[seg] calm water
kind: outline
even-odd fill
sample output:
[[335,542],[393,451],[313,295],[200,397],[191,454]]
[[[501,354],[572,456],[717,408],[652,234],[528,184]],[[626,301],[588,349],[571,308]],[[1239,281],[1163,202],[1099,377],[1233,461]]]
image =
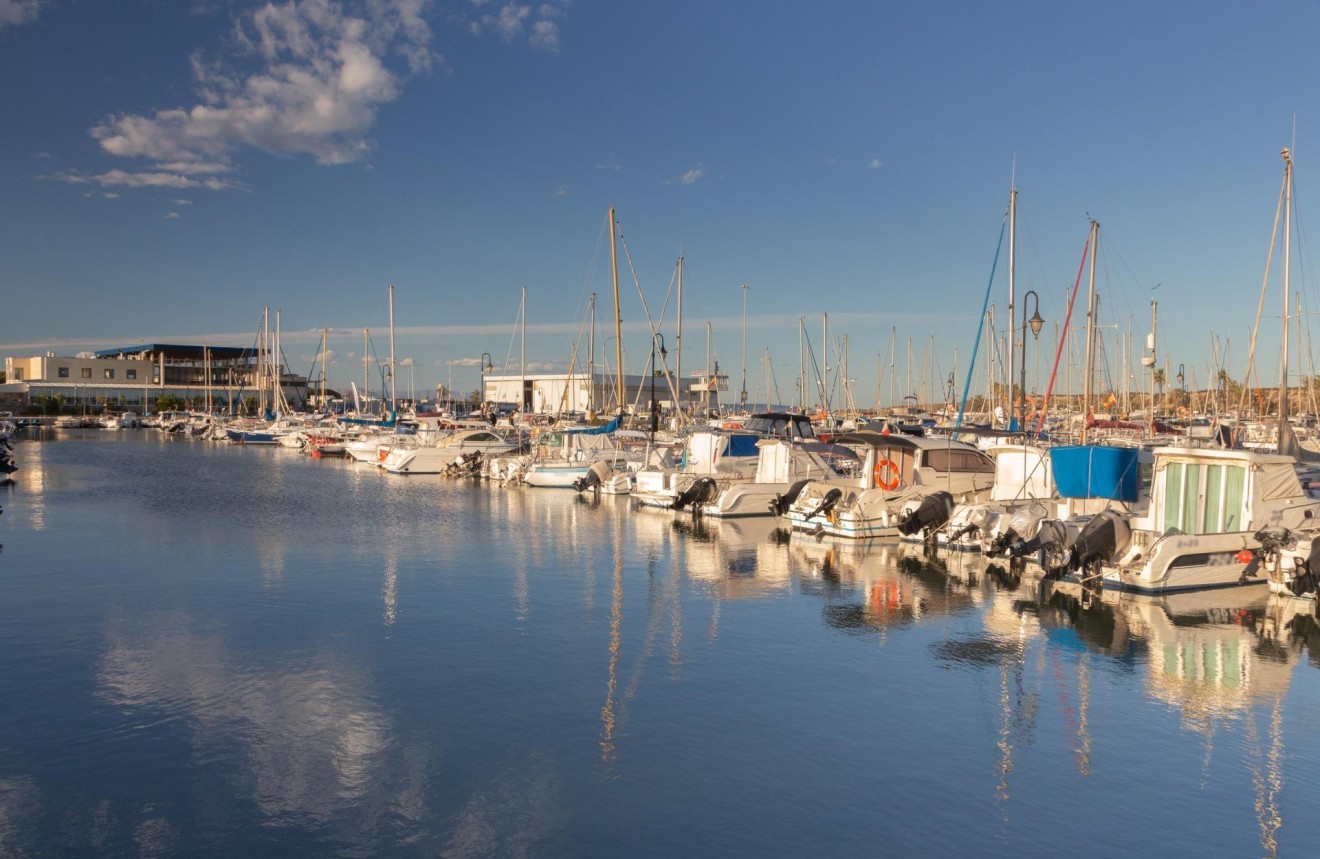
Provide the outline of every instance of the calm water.
[[1086,605],[1065,589],[1009,581],[976,559],[925,562],[897,545],[843,546],[774,539],[770,525],[699,524],[629,507],[627,500],[387,475],[350,463],[131,432],[87,431],[16,443],[18,485],[0,491],[0,856],[855,856],[1311,856],[1320,838],[1320,641],[1313,606],[1240,596]]

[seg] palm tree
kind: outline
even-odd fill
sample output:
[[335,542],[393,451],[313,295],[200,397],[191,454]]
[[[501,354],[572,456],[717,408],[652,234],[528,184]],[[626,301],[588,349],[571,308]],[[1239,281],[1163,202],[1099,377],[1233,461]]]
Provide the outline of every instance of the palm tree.
[[[1166,379],[1165,372],[1163,369],[1155,369],[1153,372],[1153,380],[1154,384],[1159,390],[1161,396],[1163,395],[1163,391]],[[1155,408],[1152,402],[1151,415],[1153,417]]]

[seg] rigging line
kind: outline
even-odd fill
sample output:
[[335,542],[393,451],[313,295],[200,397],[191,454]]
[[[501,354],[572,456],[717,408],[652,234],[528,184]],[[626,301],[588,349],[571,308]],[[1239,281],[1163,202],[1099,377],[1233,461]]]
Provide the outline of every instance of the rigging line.
[[512,354],[518,341],[519,324],[525,326],[524,313],[525,315],[525,302],[519,301],[519,311],[516,316],[514,325],[510,335],[510,339],[505,361],[501,369],[503,373],[507,374],[509,366],[512,360]]
[[[629,248],[620,228],[619,241],[623,246],[624,254],[634,281],[648,326],[650,331],[652,348],[654,349],[656,337],[660,334],[657,324],[653,318],[640,284]],[[667,350],[659,352],[659,355],[669,391],[675,403],[680,400],[676,386],[682,380],[675,380],[669,370],[667,362]],[[676,269],[674,274],[671,278],[671,289],[676,277]],[[663,324],[663,315],[659,323]]]
[[1255,322],[1250,335],[1246,369],[1244,376],[1244,384],[1238,406],[1239,415],[1244,413],[1248,397],[1247,393],[1253,370],[1258,332],[1275,251],[1280,220],[1282,216],[1288,181],[1288,171],[1286,170],[1280,189],[1269,246],[1265,271],[1262,281]]
[[1007,213],[1001,226],[1001,230],[987,284],[985,296],[973,348],[968,366],[962,399],[955,422],[955,429],[961,427],[963,421],[973,375],[977,365],[977,356],[988,310],[991,291],[1007,225]]
[[1091,251],[1090,230],[1084,246],[1078,270],[1058,343],[1056,347],[1056,354],[1042,405],[1039,410],[1037,421],[1033,434],[1039,436],[1048,412],[1048,408],[1057,376],[1060,362],[1067,339],[1067,334],[1088,256]]

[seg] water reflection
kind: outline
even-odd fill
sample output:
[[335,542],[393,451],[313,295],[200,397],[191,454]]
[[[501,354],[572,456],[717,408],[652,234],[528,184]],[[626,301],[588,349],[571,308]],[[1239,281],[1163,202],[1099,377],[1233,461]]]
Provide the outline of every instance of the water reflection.
[[97,676],[102,699],[146,726],[164,718],[185,718],[192,727],[200,766],[208,766],[208,756],[238,754],[244,761],[242,790],[271,823],[317,824],[326,822],[364,803],[390,799],[372,795],[380,789],[384,759],[395,732],[390,720],[375,703],[363,673],[332,652],[312,653],[294,661],[264,663],[232,652],[221,629],[201,618],[170,612],[143,624],[141,618],[121,617],[108,627],[105,650]]
[[[0,808],[0,852],[32,852],[53,829],[75,830],[72,850],[127,854],[220,852],[221,831],[258,853],[480,855],[673,855],[676,846],[651,839],[680,820],[717,846],[735,817],[754,854],[844,854],[948,829],[931,853],[983,848],[986,810],[999,821],[995,854],[1040,851],[1037,809],[1062,795],[1082,798],[1057,825],[1062,843],[1107,824],[1111,810],[1088,800],[1123,793],[1134,805],[1157,806],[1167,785],[1226,811],[1215,836],[1200,836],[1185,794],[1175,795],[1167,835],[1175,842],[1244,834],[1268,856],[1299,827],[1282,828],[1284,802],[1314,797],[1313,776],[1288,769],[1316,746],[1294,688],[1300,675],[1313,696],[1320,646],[1314,603],[1225,595],[1149,600],[1098,595],[972,555],[945,556],[891,541],[833,542],[780,533],[771,522],[717,522],[630,510],[626,499],[514,490],[425,479],[385,479],[373,470],[268,452],[192,446],[171,452],[199,482],[132,478],[158,452],[144,442],[112,468],[80,452],[46,447],[7,527],[1,597],[16,608],[0,619],[2,680],[18,689],[90,686],[49,696],[80,719],[51,733],[79,739],[68,757],[131,762],[142,782],[123,786],[18,753],[43,720],[26,700],[1,721]],[[110,557],[95,571],[70,562],[75,520]],[[823,823],[792,808],[804,794],[826,798],[837,814]],[[875,795],[894,797],[890,821],[868,814]],[[31,575],[43,553],[54,553],[59,576]],[[943,826],[948,819],[978,818],[976,827]],[[126,522],[141,539],[120,548]],[[38,683],[53,663],[57,682]],[[54,659],[26,673],[23,662]]]

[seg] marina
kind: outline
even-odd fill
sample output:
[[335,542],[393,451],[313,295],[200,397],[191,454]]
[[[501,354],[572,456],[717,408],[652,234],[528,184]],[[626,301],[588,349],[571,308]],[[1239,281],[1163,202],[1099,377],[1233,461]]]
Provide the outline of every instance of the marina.
[[1160,852],[1157,843],[1205,856],[1302,855],[1320,834],[1320,776],[1320,636],[1314,603],[1253,588],[1151,597],[1088,589],[983,555],[894,540],[821,540],[783,528],[773,517],[724,520],[635,507],[628,497],[433,475],[394,476],[375,465],[266,445],[218,444],[158,430],[41,430],[15,435],[16,482],[0,495],[0,677],[12,703],[0,712],[0,845],[9,856],[48,853],[114,855],[846,855],[884,846],[893,853],[1112,856]]

